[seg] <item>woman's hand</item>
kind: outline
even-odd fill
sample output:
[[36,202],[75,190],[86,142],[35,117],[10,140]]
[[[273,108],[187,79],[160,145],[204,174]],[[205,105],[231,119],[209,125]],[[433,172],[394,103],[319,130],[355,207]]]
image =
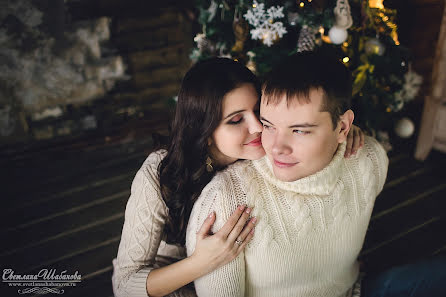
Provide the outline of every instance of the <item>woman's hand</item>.
[[204,264],[197,261],[203,261],[207,263],[207,273],[212,271],[228,263],[237,257],[247,244],[253,237],[256,218],[249,218],[252,209],[244,206],[239,206],[233,213],[228,220],[218,232],[214,234],[210,234],[210,230],[215,221],[215,213],[213,212],[208,216],[197,234],[197,240],[195,250],[191,256],[197,263]]
[[352,155],[356,154],[357,150],[363,146],[364,144],[364,132],[358,127],[354,125],[352,125],[347,137],[346,151],[345,152],[344,157],[349,157]]

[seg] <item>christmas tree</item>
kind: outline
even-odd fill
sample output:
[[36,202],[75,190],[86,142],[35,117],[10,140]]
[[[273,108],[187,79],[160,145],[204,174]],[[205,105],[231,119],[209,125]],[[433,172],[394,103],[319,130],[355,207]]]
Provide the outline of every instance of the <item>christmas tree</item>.
[[411,70],[410,62],[411,58],[408,49],[401,45],[398,39],[395,10],[384,7],[382,0],[306,0],[291,1],[197,0],[196,4],[199,10],[199,22],[202,26],[202,32],[195,37],[196,46],[191,53],[192,62],[214,56],[223,56],[232,58],[244,64],[262,79],[269,70],[284,57],[291,54],[321,47],[335,55],[353,72],[353,106],[356,116],[355,123],[365,130],[377,136],[383,142],[387,142],[389,129],[395,126],[395,119],[400,118],[405,104],[417,95],[421,82],[421,77]]

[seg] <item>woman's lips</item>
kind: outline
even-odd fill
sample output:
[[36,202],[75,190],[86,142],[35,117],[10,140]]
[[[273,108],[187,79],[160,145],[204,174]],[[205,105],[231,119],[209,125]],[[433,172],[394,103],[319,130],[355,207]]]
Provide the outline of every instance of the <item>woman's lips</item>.
[[246,145],[251,146],[260,146],[261,144],[261,137],[259,137],[257,138],[246,144]]
[[300,162],[290,163],[286,163],[275,160],[274,159],[274,163],[276,167],[283,168],[288,168],[293,166],[299,163]]

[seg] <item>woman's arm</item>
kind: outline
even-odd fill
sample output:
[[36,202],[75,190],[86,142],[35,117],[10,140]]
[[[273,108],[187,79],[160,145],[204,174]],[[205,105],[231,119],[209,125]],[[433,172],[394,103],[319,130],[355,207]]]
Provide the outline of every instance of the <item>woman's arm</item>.
[[[210,229],[215,221],[215,215],[213,212],[208,216],[197,234],[197,244],[194,253],[189,257],[162,268],[152,270],[149,274],[147,280],[147,291],[150,296],[164,296],[218,268],[230,262],[240,254],[253,235],[255,220],[251,219],[249,223],[245,225],[249,217],[249,213],[251,209],[240,206],[234,212],[223,227],[214,235],[209,235]],[[234,242],[238,239],[242,241],[240,245]]]

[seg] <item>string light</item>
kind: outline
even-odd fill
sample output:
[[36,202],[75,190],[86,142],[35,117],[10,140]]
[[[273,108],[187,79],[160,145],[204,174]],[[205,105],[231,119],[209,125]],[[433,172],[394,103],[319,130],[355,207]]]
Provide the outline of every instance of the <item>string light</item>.
[[349,57],[345,57],[342,59],[343,63],[348,63],[349,61]]
[[256,4],[252,4],[252,7],[255,8],[258,6]]
[[348,42],[344,42],[343,45],[344,47],[348,47],[349,46]]
[[300,4],[299,4],[301,8],[303,8],[305,4],[303,3],[305,2],[300,2]]

